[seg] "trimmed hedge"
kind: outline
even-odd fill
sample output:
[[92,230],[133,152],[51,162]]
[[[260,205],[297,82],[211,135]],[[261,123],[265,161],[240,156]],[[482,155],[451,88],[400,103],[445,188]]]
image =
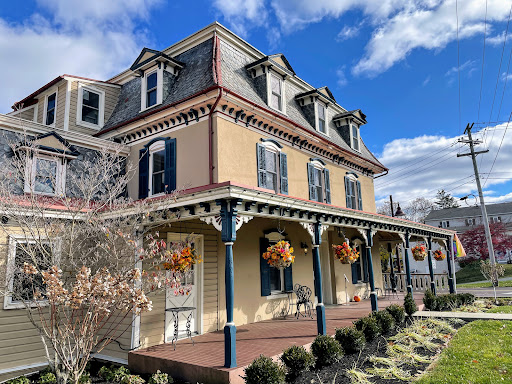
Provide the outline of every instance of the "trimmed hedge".
[[370,315],[359,319],[354,322],[355,328],[363,333],[365,337],[366,341],[372,341],[381,334],[381,330],[377,320],[374,316]]
[[339,361],[343,355],[343,351],[341,346],[335,339],[328,335],[318,335],[313,342],[311,347],[311,351],[316,358],[318,366],[325,366],[333,364]]
[[283,353],[280,359],[288,369],[288,372],[291,377],[296,377],[301,373],[310,369],[315,365],[315,358],[312,353],[308,352],[303,346],[291,346],[283,351]]
[[454,294],[450,294],[435,296],[431,290],[427,290],[423,298],[423,303],[425,304],[425,308],[432,311],[450,311],[464,305],[469,305],[473,304],[475,300],[475,296],[469,293]]
[[357,353],[361,351],[365,347],[366,341],[365,337],[362,331],[357,330],[355,327],[343,327],[341,328],[337,328],[335,334],[335,338],[342,347],[346,354],[350,354]]
[[244,379],[247,384],[285,384],[285,370],[281,365],[275,362],[271,358],[261,355],[253,361],[245,370],[245,375]]

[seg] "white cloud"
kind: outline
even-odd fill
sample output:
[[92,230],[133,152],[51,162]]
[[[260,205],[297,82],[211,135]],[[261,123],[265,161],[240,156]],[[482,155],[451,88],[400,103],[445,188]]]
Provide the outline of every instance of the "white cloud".
[[498,46],[502,45],[505,40],[505,31],[501,31],[503,32],[499,34],[491,37],[486,38],[486,43],[490,43],[489,44],[494,46]]
[[344,26],[340,32],[338,34],[336,38],[337,41],[340,42],[350,39],[358,35],[359,33],[359,26]]
[[267,8],[264,0],[214,0],[213,5],[223,16],[235,33],[246,39],[248,34],[248,33],[251,28],[258,27],[266,24],[267,18]]
[[510,73],[503,72],[501,75],[501,80],[504,81],[508,81],[512,79],[512,74]]
[[426,86],[431,80],[431,76],[430,75],[426,77],[422,83],[422,86]]
[[[385,145],[379,160],[390,169],[389,174],[375,180],[375,189],[377,204],[387,201],[389,195],[393,195],[393,199],[404,205],[409,201],[419,197],[434,198],[438,189],[444,189],[454,195],[460,197],[470,193],[477,195],[472,163],[470,157],[456,157],[458,152],[467,153],[469,148],[455,144],[457,137],[431,136],[426,135],[410,139],[406,138],[393,140]],[[487,203],[506,201],[512,199],[512,193],[504,193],[500,195],[498,187],[512,180],[512,172],[510,168],[512,161],[512,123],[505,132],[506,123],[489,129],[495,130],[494,137],[490,132],[485,136],[489,153],[477,156]],[[506,131],[506,135],[491,174],[489,172],[503,136]],[[477,149],[485,149],[483,145]],[[476,131],[474,136],[479,136]]]
[[345,66],[342,67],[337,69],[336,73],[337,77],[337,85],[340,87],[344,87],[347,83],[347,79],[345,73]]
[[0,17],[0,52],[4,52],[0,59],[0,71],[5,74],[2,84],[2,92],[0,96],[0,112],[8,112],[12,104],[26,96],[57,76],[65,73],[92,78],[105,79],[127,68],[137,56],[144,43],[148,42],[146,31],[136,28],[136,22],[148,20],[149,13],[159,2],[155,0],[133,0],[128,2],[121,0],[86,0],[38,0],[39,9],[50,15],[46,17],[36,12],[20,23],[9,23]]
[[454,75],[458,73],[458,71],[462,72],[466,72],[469,74],[473,72],[476,70],[475,64],[477,63],[473,60],[468,60],[461,65],[459,67],[455,66],[449,69],[445,74],[446,78]]

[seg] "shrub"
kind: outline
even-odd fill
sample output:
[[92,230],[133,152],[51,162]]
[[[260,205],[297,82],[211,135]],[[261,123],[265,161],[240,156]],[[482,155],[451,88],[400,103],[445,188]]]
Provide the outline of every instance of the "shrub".
[[343,355],[343,351],[339,343],[335,339],[328,335],[318,335],[313,342],[311,348],[312,353],[316,357],[317,361],[317,365],[322,366],[330,365],[339,361]]
[[57,382],[55,374],[51,372],[46,372],[39,377],[38,383],[41,384],[54,384]]
[[405,320],[405,308],[397,304],[393,304],[385,308],[393,317],[397,325],[402,324]]
[[159,370],[157,370],[157,372],[152,375],[148,381],[148,384],[171,384],[174,382],[171,376],[170,377],[167,373],[163,373]]
[[469,293],[462,293],[457,295],[458,296],[461,303],[461,305],[471,305],[475,302],[476,298],[473,294]]
[[112,369],[106,366],[102,366],[99,370],[98,372],[98,376],[103,379],[107,381],[112,381],[113,379],[113,373]]
[[404,309],[408,316],[412,316],[418,309],[418,308],[415,302],[411,293],[407,293],[404,300]]
[[91,379],[90,374],[86,372],[87,373],[82,374],[79,378],[78,383],[81,384],[91,384]]
[[378,324],[381,331],[381,333],[385,334],[391,331],[395,326],[395,321],[393,317],[389,312],[385,310],[381,310],[373,313],[372,316],[376,318]]
[[273,361],[271,358],[261,355],[257,358],[244,370],[245,374],[244,380],[248,384],[285,384],[285,372],[283,367],[279,364]]
[[116,382],[117,383],[121,383],[125,376],[126,376],[130,375],[130,371],[125,367],[123,366],[121,366],[117,368],[112,370],[112,381]]
[[30,384],[30,380],[28,378],[24,376],[19,376],[21,377],[14,378],[7,381],[6,384]]
[[364,347],[366,343],[365,337],[362,331],[358,330],[354,327],[344,327],[336,329],[335,338],[342,347],[345,353],[350,354],[360,352]]
[[375,339],[381,332],[377,319],[374,316],[370,315],[359,319],[354,322],[355,327],[364,334],[366,341],[371,341]]
[[127,374],[126,374],[122,377],[121,382],[123,384],[144,384],[145,382],[144,378],[143,380],[139,375]]
[[313,355],[309,352],[302,346],[291,346],[283,351],[281,358],[281,360],[285,365],[288,369],[290,376],[297,376],[304,371],[306,371],[313,367],[315,363],[315,359]]
[[426,289],[423,299],[423,303],[425,304],[425,308],[429,310],[433,311],[437,310],[437,299],[433,292],[429,289],[427,291]]

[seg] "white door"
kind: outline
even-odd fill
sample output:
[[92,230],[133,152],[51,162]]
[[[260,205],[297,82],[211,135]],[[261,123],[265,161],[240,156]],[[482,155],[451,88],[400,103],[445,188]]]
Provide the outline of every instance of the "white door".
[[[184,284],[191,284],[191,292],[187,295],[178,296],[174,295],[174,289],[170,288],[166,288],[166,309],[170,308],[185,307],[193,307],[196,309],[189,311],[178,312],[178,338],[182,338],[187,337],[187,318],[191,314],[190,329],[193,335],[202,334],[202,309],[203,293],[202,288],[203,266],[203,262],[197,264],[193,265],[193,273],[185,280]],[[165,342],[171,342],[174,335],[174,319],[172,311],[165,311]],[[194,241],[193,246],[200,255],[204,257],[203,248],[203,235],[194,235]],[[184,234],[168,233],[167,243],[183,241],[188,235]]]

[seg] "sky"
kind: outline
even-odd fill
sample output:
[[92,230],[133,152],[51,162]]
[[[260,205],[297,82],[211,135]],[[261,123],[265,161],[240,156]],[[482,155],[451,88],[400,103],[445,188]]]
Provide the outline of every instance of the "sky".
[[469,195],[468,203],[475,204],[477,195],[471,157],[456,157],[468,151],[467,146],[457,142],[467,124],[474,123],[474,137],[483,140],[477,149],[490,151],[477,156],[486,203],[512,201],[512,127],[508,127],[512,111],[512,26],[510,22],[512,0],[224,0],[197,1],[135,0],[26,0],[15,2],[2,0],[0,10],[0,70],[3,74],[0,90],[0,113],[9,112],[12,104],[63,73],[106,80],[129,67],[144,47],[162,50],[214,21],[218,21],[267,54],[284,53],[299,77],[316,87],[329,86],[339,104],[348,110],[361,109],[367,116],[368,124],[361,128],[361,136],[368,147],[389,170],[389,174],[374,180],[377,205],[382,204],[392,194],[395,202],[405,205],[416,197],[433,198],[440,188],[458,197]]

